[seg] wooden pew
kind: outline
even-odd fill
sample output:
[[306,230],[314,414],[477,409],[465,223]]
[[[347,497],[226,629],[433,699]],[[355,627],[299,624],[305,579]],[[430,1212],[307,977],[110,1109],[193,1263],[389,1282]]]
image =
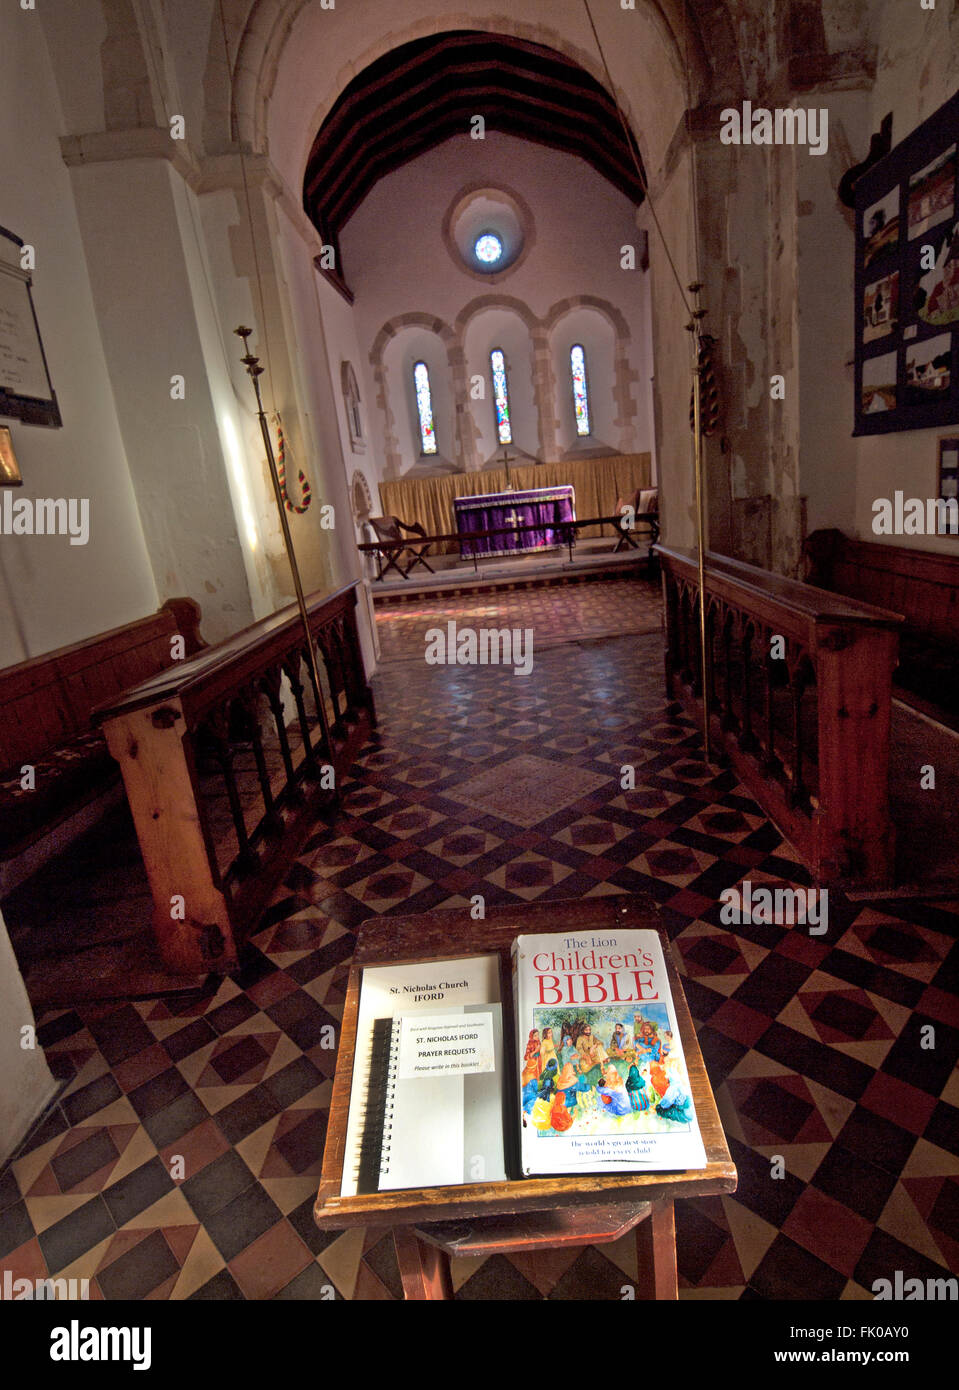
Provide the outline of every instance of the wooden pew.
[[189,975],[235,968],[244,933],[264,908],[274,885],[315,823],[319,810],[337,797],[339,782],[371,730],[375,717],[373,696],[366,678],[356,622],[356,584],[328,596],[308,597],[310,628],[318,647],[319,691],[307,666],[305,637],[296,605],[285,608],[105,704],[97,712],[111,752],[119,762],[153,898],[153,926],[161,955],[172,970]]
[[[819,883],[879,887],[893,883],[894,834],[889,812],[888,780],[892,674],[896,661],[901,616],[716,554],[707,553],[705,575],[707,603],[706,660],[713,745],[723,750],[752,795],[795,846]],[[662,565],[666,627],[666,672],[668,689],[702,722],[702,696],[697,559],[694,552],[657,546]],[[777,637],[782,639],[783,659],[774,657]]]
[[[206,647],[199,632],[200,608],[189,598],[168,599],[158,613],[0,671],[0,706],[4,711],[0,739],[0,861],[13,859],[120,780],[118,770],[92,717],[94,707],[172,664],[171,638],[181,635],[188,656]],[[34,788],[23,787],[24,768],[34,768]]]
[[904,615],[899,664],[894,674],[896,697],[953,728],[959,729],[959,556],[851,539],[838,530],[820,530],[809,535],[804,547],[809,582],[827,590],[883,606]]

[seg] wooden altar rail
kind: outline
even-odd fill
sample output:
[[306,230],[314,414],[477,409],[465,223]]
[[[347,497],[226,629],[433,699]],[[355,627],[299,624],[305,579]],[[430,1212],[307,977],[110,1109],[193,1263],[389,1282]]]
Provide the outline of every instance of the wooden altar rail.
[[376,721],[373,698],[365,673],[356,622],[356,584],[325,597],[309,596],[309,624],[316,643],[321,690],[316,689],[299,612],[294,604],[141,684],[96,711],[112,755],[120,765],[153,898],[153,926],[162,958],[173,971],[194,974],[234,969],[242,935],[264,907],[276,880],[297,850],[322,807],[336,799],[338,782]]
[[[707,606],[706,650],[712,738],[727,754],[737,774],[760,805],[797,848],[818,882],[881,887],[892,883],[894,846],[888,790],[892,674],[897,659],[900,616],[716,554],[707,553],[705,571]],[[667,688],[702,722],[698,566],[695,552],[658,545],[664,594]],[[773,656],[776,637],[783,638],[783,659]]]
[[[634,532],[637,522],[650,529],[643,533],[648,545],[650,561],[659,535],[659,513],[635,513],[632,527],[623,528],[623,513],[611,516],[567,520],[545,523],[538,521],[466,533],[440,533],[426,536],[414,535],[404,539],[358,543],[360,553],[376,554],[378,566],[377,581],[382,580],[389,565],[383,567],[382,558],[408,549],[412,552],[420,549],[425,556],[427,545],[445,542],[457,542],[463,550],[471,541],[518,532],[550,530],[565,534],[561,544],[568,546],[570,560],[576,532],[586,527],[610,525],[621,534],[616,550],[627,547],[638,549]],[[471,557],[474,564],[474,572],[478,572],[477,559],[490,557],[490,552],[478,552],[473,546]],[[499,559],[510,558],[507,552],[495,552]]]

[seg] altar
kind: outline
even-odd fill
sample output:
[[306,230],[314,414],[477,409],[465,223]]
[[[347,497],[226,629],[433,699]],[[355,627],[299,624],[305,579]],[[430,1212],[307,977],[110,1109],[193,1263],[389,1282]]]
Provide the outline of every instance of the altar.
[[[569,532],[563,523],[575,520],[575,496],[573,485],[562,484],[538,489],[453,498],[453,506],[461,558],[471,558],[475,555],[517,555],[568,544]],[[496,536],[472,538],[485,530],[532,525],[532,530],[512,530]]]

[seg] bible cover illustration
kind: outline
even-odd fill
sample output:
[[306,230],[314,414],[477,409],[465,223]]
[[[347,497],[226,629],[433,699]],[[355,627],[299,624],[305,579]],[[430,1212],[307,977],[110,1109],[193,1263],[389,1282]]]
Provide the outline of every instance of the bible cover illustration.
[[542,934],[517,937],[513,947],[514,986],[520,1091],[521,1161],[523,1175],[629,1170],[670,1171],[707,1166],[659,938],[654,931],[626,930],[615,933]]

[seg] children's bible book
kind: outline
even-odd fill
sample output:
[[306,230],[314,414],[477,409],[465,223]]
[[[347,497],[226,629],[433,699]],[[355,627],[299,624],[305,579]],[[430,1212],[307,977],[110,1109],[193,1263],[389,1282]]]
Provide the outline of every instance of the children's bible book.
[[677,1170],[703,1168],[707,1162],[693,1104],[691,1089],[658,933],[649,929],[518,936],[513,946],[514,990],[520,1092],[519,1116],[523,1175],[616,1170]]

